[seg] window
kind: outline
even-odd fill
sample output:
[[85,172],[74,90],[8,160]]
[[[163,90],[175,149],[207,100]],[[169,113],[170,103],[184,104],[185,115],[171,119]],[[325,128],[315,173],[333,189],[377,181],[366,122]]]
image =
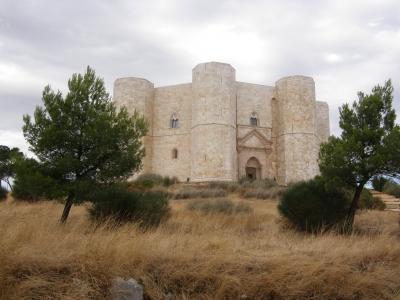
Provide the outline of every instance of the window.
[[171,128],[178,128],[179,126],[179,117],[177,113],[173,113],[171,117]]
[[173,159],[177,159],[178,157],[178,150],[177,149],[173,149],[172,156]]
[[172,119],[172,128],[178,128],[179,126],[179,120],[178,119],[174,119],[173,121]]
[[253,111],[250,115],[250,125],[253,126],[257,126],[258,124],[258,117],[256,113],[256,112]]

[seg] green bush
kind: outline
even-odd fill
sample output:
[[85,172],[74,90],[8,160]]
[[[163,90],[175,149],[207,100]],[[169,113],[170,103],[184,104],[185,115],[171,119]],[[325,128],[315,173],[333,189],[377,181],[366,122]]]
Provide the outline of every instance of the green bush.
[[389,180],[388,180],[383,187],[382,192],[384,192],[386,194],[394,196],[394,195],[399,187],[397,184]]
[[253,209],[250,205],[242,201],[235,205],[233,212],[235,214],[249,214],[253,213],[254,210]]
[[139,175],[137,179],[134,181],[135,185],[140,186],[144,186],[148,188],[152,188],[157,185],[162,185],[166,187],[168,187],[171,185],[179,183],[179,179],[175,176],[171,177],[167,176],[162,176],[158,174],[152,173],[144,173],[140,175]]
[[387,194],[395,196],[396,198],[400,198],[400,186],[397,184],[393,182],[388,180],[383,187],[383,189],[382,191]]
[[119,224],[129,222],[139,222],[141,226],[147,227],[150,226],[157,226],[163,219],[167,217],[170,209],[168,201],[166,197],[159,193],[151,191],[128,191],[125,187],[114,185],[100,190],[96,193],[93,202],[93,206],[88,209],[89,215],[92,220],[101,222],[110,219]]
[[216,188],[217,189],[206,188],[198,189],[185,187],[174,194],[173,198],[175,199],[179,199],[200,198],[215,198],[224,197],[227,195],[227,191],[222,189]]
[[165,187],[169,187],[171,185],[177,184],[179,183],[179,179],[175,176],[171,177],[168,176],[164,176],[163,180],[163,184]]
[[256,179],[245,177],[247,176],[243,176],[239,179],[238,183],[239,181],[239,184],[243,185],[243,183],[249,182],[247,183],[251,183]]
[[267,179],[255,180],[251,183],[251,187],[254,188],[270,189],[271,188],[278,185],[276,181],[275,180],[266,178]]
[[344,191],[336,190],[327,192],[324,183],[320,177],[304,182],[300,182],[289,187],[282,193],[279,200],[278,209],[279,213],[295,228],[302,231],[315,232],[324,229],[328,229],[337,225],[342,225],[346,218],[347,210],[350,200]]
[[281,195],[285,189],[286,188],[278,187],[280,186],[275,186],[273,187],[268,189],[260,188],[254,189],[250,189],[246,190],[242,196],[244,198],[254,198],[266,200],[267,199],[273,199]]
[[360,196],[360,198],[358,204],[358,208],[362,210],[364,209],[371,210],[382,210],[386,209],[387,205],[378,197],[374,197],[369,190],[365,189],[364,188]]
[[385,185],[387,181],[389,180],[382,176],[377,176],[372,179],[372,185],[374,190],[382,192],[383,190],[384,185]]
[[236,192],[241,187],[239,183],[235,182],[231,183],[229,183],[227,190],[230,192]]
[[215,199],[209,200],[199,199],[191,201],[187,206],[187,209],[194,211],[200,211],[206,214],[214,213],[231,214],[248,214],[253,213],[253,209],[246,203],[240,201],[236,206],[230,199],[224,198],[220,199]]
[[7,198],[8,190],[6,188],[2,187],[0,187],[0,201],[5,200]]
[[12,192],[13,197],[17,200],[33,202],[42,199],[52,199],[58,189],[57,186],[57,182],[45,173],[48,171],[35,160],[30,158],[26,159],[22,159],[17,162],[14,167],[14,180]]
[[146,187],[151,188],[156,185],[161,185],[164,183],[164,179],[161,175],[153,173],[144,173],[140,175],[139,175],[137,179],[133,182],[135,182],[135,184],[142,185]]

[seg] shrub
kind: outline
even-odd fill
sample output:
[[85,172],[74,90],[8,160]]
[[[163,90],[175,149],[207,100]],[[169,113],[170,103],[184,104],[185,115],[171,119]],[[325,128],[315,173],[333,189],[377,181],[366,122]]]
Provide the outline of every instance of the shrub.
[[374,197],[369,190],[365,189],[364,188],[360,196],[360,198],[358,204],[358,208],[362,210],[362,209],[375,210],[382,210],[386,209],[387,205],[378,197]]
[[297,229],[302,231],[313,232],[320,230],[323,228],[328,229],[336,225],[340,225],[345,221],[347,213],[347,208],[349,204],[349,198],[344,191],[338,190],[326,191],[324,183],[321,178],[317,177],[306,182],[300,182],[289,187],[282,193],[279,200],[278,209],[279,213],[293,226]]
[[7,198],[8,190],[6,188],[2,187],[0,187],[0,201],[5,200]]
[[249,182],[247,183],[251,183],[256,179],[249,178],[245,176],[243,176],[239,179],[238,183],[239,181],[239,184],[243,185],[243,183]]
[[241,183],[241,187],[243,188],[247,188],[251,187],[251,182],[249,181],[244,181]]
[[168,186],[173,185],[179,183],[179,179],[175,176],[171,177],[167,176],[164,176],[163,181],[163,185],[166,187],[170,187]]
[[88,208],[89,215],[92,220],[101,222],[110,219],[119,224],[133,221],[138,222],[143,226],[156,226],[168,215],[169,209],[169,204],[166,197],[159,193],[151,191],[129,191],[121,186],[115,185],[99,190],[95,195],[92,207]]
[[255,180],[251,183],[251,187],[257,188],[268,189],[278,185],[276,181],[275,180],[266,178],[267,179]]
[[247,198],[254,198],[266,200],[267,199],[273,199],[281,195],[285,189],[285,188],[280,187],[276,186],[269,189],[257,188],[259,189],[248,189],[244,191],[245,192],[241,194],[242,197]]
[[217,189],[205,188],[199,190],[192,188],[187,188],[187,187],[180,190],[176,193],[175,194],[173,198],[175,199],[179,199],[200,198],[217,198],[226,196],[227,193],[226,190],[221,189]]
[[389,180],[382,176],[377,176],[372,179],[372,185],[374,190],[382,192],[383,190],[384,185],[385,185],[387,181]]
[[207,188],[214,189],[222,189],[227,190],[229,185],[229,182],[217,181],[212,181],[207,184]]
[[240,213],[246,214],[250,214],[254,211],[252,207],[246,203],[242,201],[241,201],[234,207],[233,212],[236,214],[242,214]]
[[156,185],[161,185],[164,183],[164,179],[161,175],[153,173],[144,173],[140,175],[139,175],[137,179],[134,181],[137,185],[138,184],[151,188]]
[[[400,186],[393,182],[388,180],[383,187],[383,189],[382,191],[387,194],[395,196],[396,198],[400,198],[400,194],[399,196],[400,190]],[[395,195],[397,194],[398,196]]]
[[249,214],[253,212],[253,209],[247,204],[243,202],[239,202],[236,206],[230,199],[224,198],[220,199],[210,200],[197,199],[192,201],[187,205],[187,209],[194,211],[200,211],[206,214],[215,213],[221,213],[230,215],[231,213],[238,214],[242,213]]
[[230,192],[237,192],[235,191],[239,190],[240,186],[240,184],[236,182],[232,183],[229,183],[227,190]]
[[178,184],[180,182],[178,178],[179,177],[174,176],[172,178],[171,176],[170,183],[171,185]]
[[162,186],[156,186],[151,189],[152,192],[160,194],[168,198],[170,198],[173,194],[169,192],[167,188]]

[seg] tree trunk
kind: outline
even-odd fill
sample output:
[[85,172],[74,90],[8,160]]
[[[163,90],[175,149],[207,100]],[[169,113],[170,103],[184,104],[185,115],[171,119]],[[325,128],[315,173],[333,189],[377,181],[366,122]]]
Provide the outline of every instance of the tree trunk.
[[64,208],[60,221],[61,224],[63,224],[65,223],[67,219],[71,208],[74,201],[75,193],[71,191],[70,191]]
[[356,190],[352,201],[349,209],[346,221],[345,228],[345,232],[350,233],[352,233],[351,232],[353,228],[355,214],[360,196],[363,189],[364,183],[360,183],[356,188]]

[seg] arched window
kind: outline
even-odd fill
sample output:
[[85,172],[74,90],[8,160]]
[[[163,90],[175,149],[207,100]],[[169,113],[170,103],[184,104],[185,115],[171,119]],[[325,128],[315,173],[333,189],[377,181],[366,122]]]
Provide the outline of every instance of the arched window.
[[258,126],[258,117],[256,113],[254,112],[252,112],[250,116],[250,125],[253,126]]
[[179,121],[177,118],[176,120],[172,120],[172,128],[178,128],[179,126]]
[[171,117],[171,128],[178,128],[179,126],[179,118],[178,114],[174,113]]
[[173,159],[177,159],[178,157],[178,150],[177,149],[173,149],[172,153],[172,157]]

